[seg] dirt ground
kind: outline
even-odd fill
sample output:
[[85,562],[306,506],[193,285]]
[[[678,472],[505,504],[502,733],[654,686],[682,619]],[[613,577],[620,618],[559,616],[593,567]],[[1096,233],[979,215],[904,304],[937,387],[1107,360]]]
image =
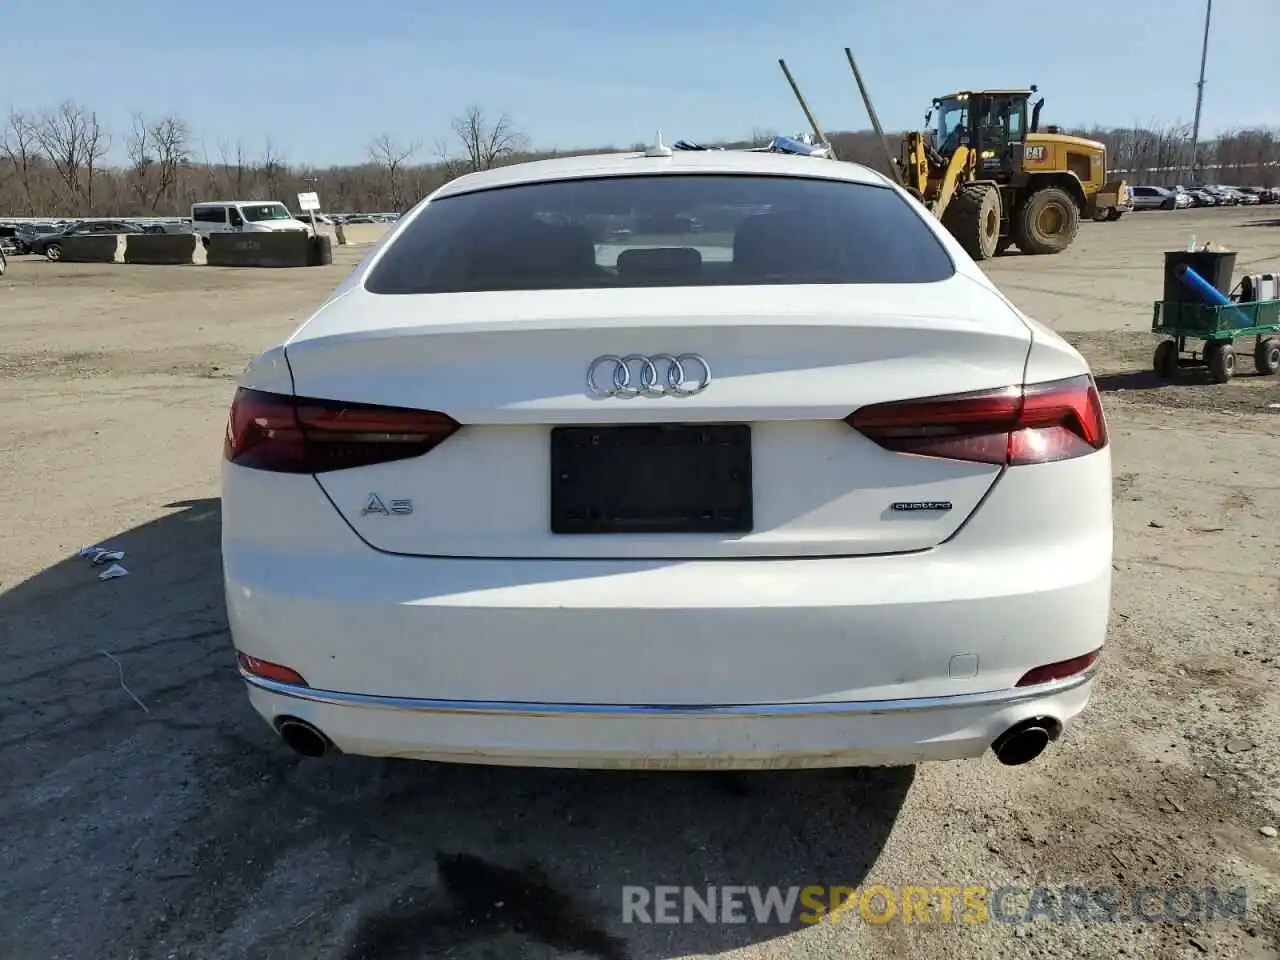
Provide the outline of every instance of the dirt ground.
[[[335,267],[288,271],[71,265],[16,258],[0,284],[0,911],[0,957],[10,960],[165,958],[584,958],[646,960],[696,956],[873,958],[1040,957],[1280,957],[1280,707],[1280,380],[1246,375],[1217,387],[1190,376],[1171,386],[1150,378],[1149,304],[1160,294],[1160,253],[1197,236],[1239,249],[1242,264],[1280,271],[1280,210],[1266,209],[1132,214],[1116,224],[1083,224],[1078,244],[1058,258],[1007,256],[989,270],[1020,306],[1071,336],[1098,371],[1114,436],[1117,543],[1113,626],[1100,688],[1092,707],[1044,757],[1022,768],[1002,768],[991,758],[901,770],[691,776],[486,769],[350,759],[302,761],[288,752],[251,710],[231,660],[219,575],[217,473],[224,417],[235,379],[249,357],[284,336],[340,279],[363,251],[343,247]],[[869,923],[854,913],[822,924],[622,924],[621,889],[625,885],[1046,886],[1035,923]],[[1113,923],[1060,912],[1071,887],[1114,890],[1122,909]],[[125,550],[129,576],[102,583],[76,550],[100,542]],[[1208,890],[1247,892],[1244,912],[1207,917]],[[1146,887],[1150,922],[1126,907]]]

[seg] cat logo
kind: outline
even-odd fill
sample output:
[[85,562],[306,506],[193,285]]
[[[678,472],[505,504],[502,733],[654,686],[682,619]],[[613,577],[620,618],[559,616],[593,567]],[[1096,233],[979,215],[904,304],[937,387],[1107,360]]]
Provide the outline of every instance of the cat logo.
[[1040,162],[1045,160],[1045,145],[1027,145],[1024,151],[1024,159],[1028,161]]
[[390,509],[377,493],[371,493],[368,498],[364,507],[361,512],[361,516],[367,516],[374,514],[386,516],[397,515],[407,515],[413,513],[413,505],[410,499],[394,499],[389,501]]

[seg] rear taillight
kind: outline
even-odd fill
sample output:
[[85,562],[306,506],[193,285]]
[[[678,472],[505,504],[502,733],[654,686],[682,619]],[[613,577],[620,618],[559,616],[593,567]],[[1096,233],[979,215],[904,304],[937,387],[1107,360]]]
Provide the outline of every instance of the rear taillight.
[[845,418],[850,425],[882,447],[897,452],[975,462],[1008,465],[1042,463],[1080,457],[1106,447],[1108,438],[1100,397],[1091,376],[1087,375],[1020,387],[878,404],[862,408]]
[[1075,676],[1093,668],[1100,658],[1102,651],[1098,649],[1087,654],[1067,660],[1036,667],[1024,674],[1017,682],[1016,687],[1033,686],[1065,679]]
[[376,464],[420,456],[440,444],[459,429],[459,424],[445,414],[427,411],[295,397],[241,388],[237,391],[230,410],[224,445],[224,459],[241,466],[282,473],[318,473]]

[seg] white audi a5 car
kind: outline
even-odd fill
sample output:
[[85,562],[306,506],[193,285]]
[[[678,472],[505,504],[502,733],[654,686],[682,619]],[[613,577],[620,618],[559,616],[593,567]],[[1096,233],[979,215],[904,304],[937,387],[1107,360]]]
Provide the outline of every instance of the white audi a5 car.
[[478,763],[583,767],[738,768],[885,765],[995,755],[1006,765],[1033,760],[1088,703],[1109,619],[1112,543],[1110,447],[1100,399],[1086,362],[1067,342],[1015,309],[921,205],[879,174],[856,164],[766,153],[651,150],[643,153],[553,159],[480,172],[450,182],[409,212],[309,320],[245,369],[229,415],[223,465],[222,546],[230,629],[251,703],[293,750]]

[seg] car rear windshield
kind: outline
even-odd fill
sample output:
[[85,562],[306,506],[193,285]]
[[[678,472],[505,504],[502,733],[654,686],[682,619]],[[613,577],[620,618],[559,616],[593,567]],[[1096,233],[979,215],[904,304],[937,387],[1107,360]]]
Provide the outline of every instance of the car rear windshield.
[[927,283],[950,278],[955,268],[946,250],[912,205],[892,189],[875,185],[801,177],[722,175],[659,175],[552,181],[459,194],[430,202],[388,247],[367,278],[365,288],[376,294],[399,294],[665,286]]

